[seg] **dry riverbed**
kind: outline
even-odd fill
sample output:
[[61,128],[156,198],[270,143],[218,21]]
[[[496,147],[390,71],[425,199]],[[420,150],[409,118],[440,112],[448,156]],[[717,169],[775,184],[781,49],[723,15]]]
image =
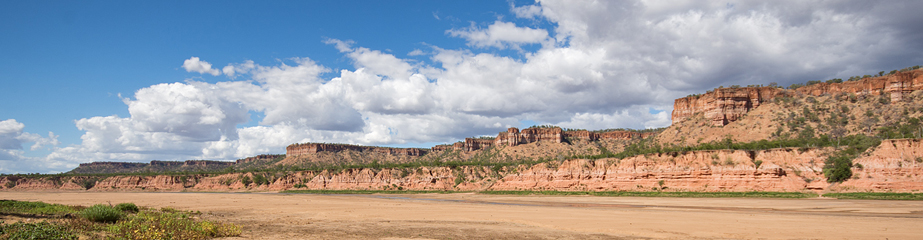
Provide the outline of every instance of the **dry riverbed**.
[[183,210],[202,211],[204,218],[239,224],[244,228],[242,237],[233,239],[648,239],[923,239],[923,201],[901,201],[814,199],[682,198],[595,197],[591,196],[515,196],[470,194],[413,194],[335,195],[256,193],[152,193],[70,192],[0,192],[0,199],[5,199],[88,206],[93,204],[130,202],[149,207],[171,207]]

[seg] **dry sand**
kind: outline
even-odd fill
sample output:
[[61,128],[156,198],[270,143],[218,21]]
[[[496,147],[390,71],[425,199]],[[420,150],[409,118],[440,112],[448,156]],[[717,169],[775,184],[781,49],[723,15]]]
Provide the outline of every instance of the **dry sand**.
[[647,239],[923,239],[923,201],[886,201],[817,199],[671,198],[602,197],[584,196],[502,196],[471,194],[363,195],[328,195],[261,193],[118,193],[54,192],[0,192],[0,199],[7,199],[79,205],[130,202],[149,207],[167,207],[204,212],[203,217],[241,224],[245,234],[240,239]]

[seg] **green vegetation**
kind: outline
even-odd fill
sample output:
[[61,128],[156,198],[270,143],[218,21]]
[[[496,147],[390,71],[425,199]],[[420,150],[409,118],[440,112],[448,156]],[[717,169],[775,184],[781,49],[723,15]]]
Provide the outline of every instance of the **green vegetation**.
[[4,214],[24,216],[44,216],[61,217],[70,213],[76,213],[79,209],[75,207],[58,204],[51,204],[40,202],[28,202],[9,200],[0,200],[0,213]]
[[0,239],[57,239],[74,240],[78,239],[77,235],[66,227],[61,225],[46,222],[30,223],[19,222],[10,224],[4,224],[0,220]]
[[107,231],[120,237],[126,239],[205,239],[219,237],[239,236],[242,233],[240,227],[230,224],[226,224],[209,221],[197,221],[191,217],[191,213],[183,212],[155,211],[143,211],[136,214],[128,216],[124,221],[120,221],[107,227]]
[[832,156],[828,157],[823,168],[823,172],[828,182],[842,182],[849,179],[852,175],[851,169],[853,165],[852,160],[849,156],[840,155],[838,156]]
[[[7,200],[0,200],[0,215],[17,215],[27,217],[43,217],[45,221],[34,223],[19,223],[5,224],[0,221],[0,239],[78,239],[78,236],[87,236],[92,239],[204,239],[210,238],[239,236],[242,232],[239,226],[210,221],[200,221],[193,217],[196,213],[176,210],[171,208],[163,208],[159,210],[139,209],[134,203],[124,203],[113,206],[99,204],[78,211],[81,207],[69,206],[36,202],[27,202]],[[66,219],[69,213],[79,213],[79,218]]]
[[823,195],[825,197],[841,199],[857,199],[880,200],[923,200],[923,193],[885,193],[863,192],[855,192],[853,193],[827,193]]
[[124,213],[114,207],[102,204],[97,204],[81,211],[80,214],[82,217],[94,222],[107,223],[113,223],[119,220],[123,217]]
[[136,213],[140,211],[139,207],[137,206],[133,203],[120,203],[115,206],[116,209],[123,212],[132,213]]

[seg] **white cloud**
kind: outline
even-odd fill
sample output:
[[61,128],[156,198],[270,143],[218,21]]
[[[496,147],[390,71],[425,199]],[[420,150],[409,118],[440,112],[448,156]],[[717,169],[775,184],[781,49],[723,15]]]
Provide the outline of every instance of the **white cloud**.
[[46,146],[55,146],[59,144],[58,137],[49,131],[49,137],[45,138],[33,133],[24,132],[25,124],[19,122],[14,119],[0,120],[0,172],[6,173],[23,172],[45,172],[66,169],[67,166],[57,162],[46,161],[40,158],[32,157],[27,156],[22,146],[23,143],[33,142],[34,144],[28,150],[33,151],[38,150]]
[[214,76],[220,75],[222,72],[217,69],[211,69],[212,65],[208,62],[202,61],[197,57],[192,57],[186,60],[185,60],[182,66],[187,72],[196,72],[202,74],[210,74]]
[[525,27],[519,27],[510,22],[503,22],[498,20],[484,29],[479,28],[473,25],[467,28],[459,29],[450,29],[445,32],[454,37],[460,37],[467,40],[469,46],[482,47],[495,47],[500,49],[504,49],[508,47],[518,49],[520,45],[528,44],[545,43],[549,41],[549,36],[547,31],[543,29],[536,29]]
[[516,17],[521,18],[532,19],[541,16],[541,12],[542,8],[538,5],[527,5],[523,6],[511,6],[511,10]]
[[[84,132],[82,144],[56,149],[45,161],[67,164],[95,160],[181,160],[194,158],[231,159],[266,153],[281,153],[286,145],[297,142],[338,142],[370,145],[439,142],[452,142],[465,137],[495,133],[526,120],[572,128],[598,129],[667,127],[673,99],[722,85],[778,82],[783,84],[862,74],[921,61],[923,37],[918,28],[917,1],[897,4],[825,3],[794,1],[714,3],[708,2],[581,2],[546,0],[533,5],[511,7],[511,14],[534,21],[547,21],[553,29],[521,27],[512,22],[496,21],[484,28],[473,27],[447,30],[448,35],[464,38],[474,48],[518,49],[522,55],[514,57],[468,49],[414,49],[408,56],[429,56],[429,63],[400,58],[387,52],[355,46],[355,41],[325,40],[347,57],[356,69],[339,70],[334,77],[321,78],[332,70],[307,58],[287,59],[275,66],[264,66],[248,60],[217,69],[195,57],[185,60],[183,67],[190,72],[227,76],[231,80],[214,83],[194,82],[159,84],[138,90],[133,97],[124,99],[131,116],[124,118],[114,116],[79,119],[75,125]],[[0,154],[22,157],[21,142],[34,142],[37,146],[57,145],[53,133],[47,139],[21,132],[21,123],[0,121]],[[262,115],[258,126],[239,127],[250,120],[249,112]],[[520,50],[525,44],[542,44],[542,48],[528,53]]]
[[20,138],[25,125],[16,121],[15,119],[8,119],[6,120],[0,121],[0,149],[22,149],[22,144]]

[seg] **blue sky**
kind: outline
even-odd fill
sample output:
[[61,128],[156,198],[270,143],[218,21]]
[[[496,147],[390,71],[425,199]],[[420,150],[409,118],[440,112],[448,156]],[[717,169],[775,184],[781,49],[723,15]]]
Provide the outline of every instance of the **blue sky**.
[[396,146],[424,146],[453,142],[469,136],[492,135],[508,127],[548,124],[587,129],[668,127],[673,99],[719,86],[776,83],[784,84],[875,73],[920,64],[923,40],[917,1],[807,3],[799,1],[766,3],[742,1],[700,3],[641,1],[635,2],[507,1],[272,1],[123,2],[7,1],[0,5],[0,173],[66,171],[83,162],[206,159],[229,160],[265,153],[283,153],[286,144],[309,141]]

